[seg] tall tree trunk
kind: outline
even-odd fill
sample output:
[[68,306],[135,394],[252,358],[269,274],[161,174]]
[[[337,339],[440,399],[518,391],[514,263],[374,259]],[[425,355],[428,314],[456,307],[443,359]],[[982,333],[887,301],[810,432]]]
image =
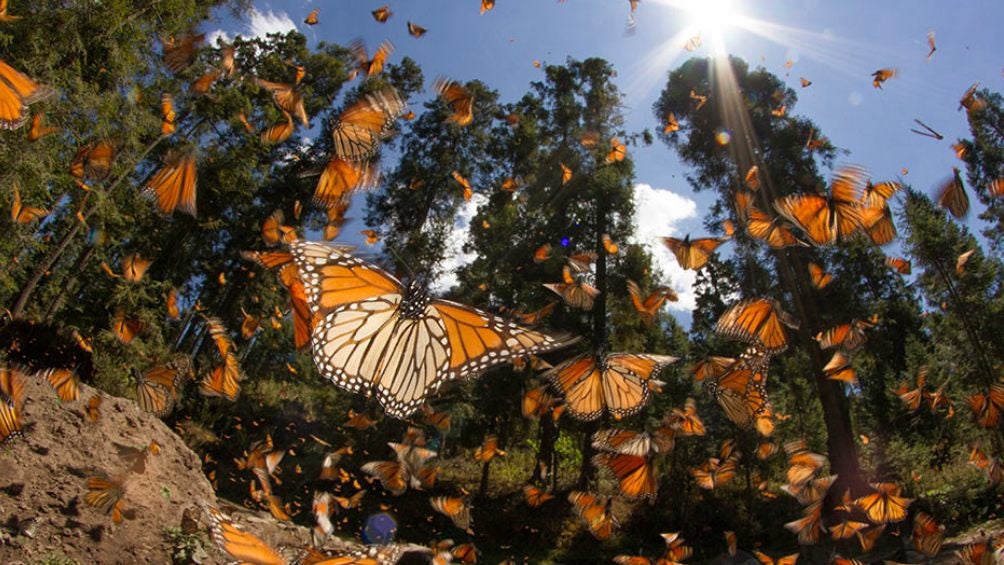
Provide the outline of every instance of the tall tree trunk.
[[540,418],[538,438],[539,445],[535,460],[535,465],[530,479],[532,483],[538,483],[545,482],[547,477],[544,469],[553,474],[555,470],[552,467],[554,463],[554,458],[555,444],[557,432],[555,424],[549,413]]

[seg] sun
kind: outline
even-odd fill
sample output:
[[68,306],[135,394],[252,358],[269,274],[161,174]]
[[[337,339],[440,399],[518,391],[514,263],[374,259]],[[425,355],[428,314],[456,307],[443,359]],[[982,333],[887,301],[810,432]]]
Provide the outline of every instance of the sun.
[[735,26],[740,22],[741,18],[733,0],[683,0],[679,6],[690,16],[689,24],[695,28],[701,33],[710,36],[720,36],[728,29]]

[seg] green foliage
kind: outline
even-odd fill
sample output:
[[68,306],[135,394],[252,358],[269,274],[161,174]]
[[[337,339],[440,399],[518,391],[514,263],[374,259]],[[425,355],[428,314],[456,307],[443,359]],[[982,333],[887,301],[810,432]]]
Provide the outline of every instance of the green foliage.
[[185,533],[180,527],[173,527],[163,529],[164,536],[173,548],[171,557],[172,561],[175,565],[185,565],[193,563],[202,563],[209,557],[206,549],[204,535],[199,531],[189,533]]

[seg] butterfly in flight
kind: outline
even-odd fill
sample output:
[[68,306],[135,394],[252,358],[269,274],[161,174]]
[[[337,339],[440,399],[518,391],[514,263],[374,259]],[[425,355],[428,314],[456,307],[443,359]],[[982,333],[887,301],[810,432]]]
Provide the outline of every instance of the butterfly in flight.
[[293,255],[305,286],[312,311],[319,321],[312,335],[315,362],[323,375],[337,385],[353,392],[374,392],[388,414],[397,418],[407,418],[446,382],[461,379],[471,380],[491,367],[511,361],[514,357],[554,350],[574,343],[578,338],[532,330],[463,304],[432,298],[414,281],[407,287],[386,271],[351,255],[344,249],[320,243],[297,241],[292,244]]

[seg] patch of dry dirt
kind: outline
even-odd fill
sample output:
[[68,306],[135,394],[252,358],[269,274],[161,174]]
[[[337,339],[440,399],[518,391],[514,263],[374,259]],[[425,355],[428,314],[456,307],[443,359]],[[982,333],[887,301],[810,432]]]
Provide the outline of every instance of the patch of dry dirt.
[[[144,412],[131,400],[109,396],[93,388],[82,384],[79,401],[61,403],[48,383],[30,377],[26,379],[27,402],[23,414],[24,437],[13,440],[0,449],[0,564],[68,563],[55,558],[69,558],[80,564],[101,564],[172,563],[180,538],[167,534],[170,529],[179,533],[186,508],[201,522],[198,534],[187,539],[206,548],[201,563],[224,563],[228,561],[213,545],[202,526],[206,523],[199,506],[202,501],[217,505],[246,529],[277,546],[306,547],[310,540],[309,528],[279,522],[262,513],[249,511],[217,500],[196,456],[171,429],[155,416]],[[109,515],[85,503],[87,478],[98,474],[123,481],[122,507],[124,519],[117,525]],[[96,422],[88,421],[85,405],[94,394],[101,394],[100,415]],[[351,550],[361,546],[333,538],[326,545],[328,549]],[[141,455],[154,440],[160,447],[160,453]],[[137,458],[145,459],[140,473]]]

